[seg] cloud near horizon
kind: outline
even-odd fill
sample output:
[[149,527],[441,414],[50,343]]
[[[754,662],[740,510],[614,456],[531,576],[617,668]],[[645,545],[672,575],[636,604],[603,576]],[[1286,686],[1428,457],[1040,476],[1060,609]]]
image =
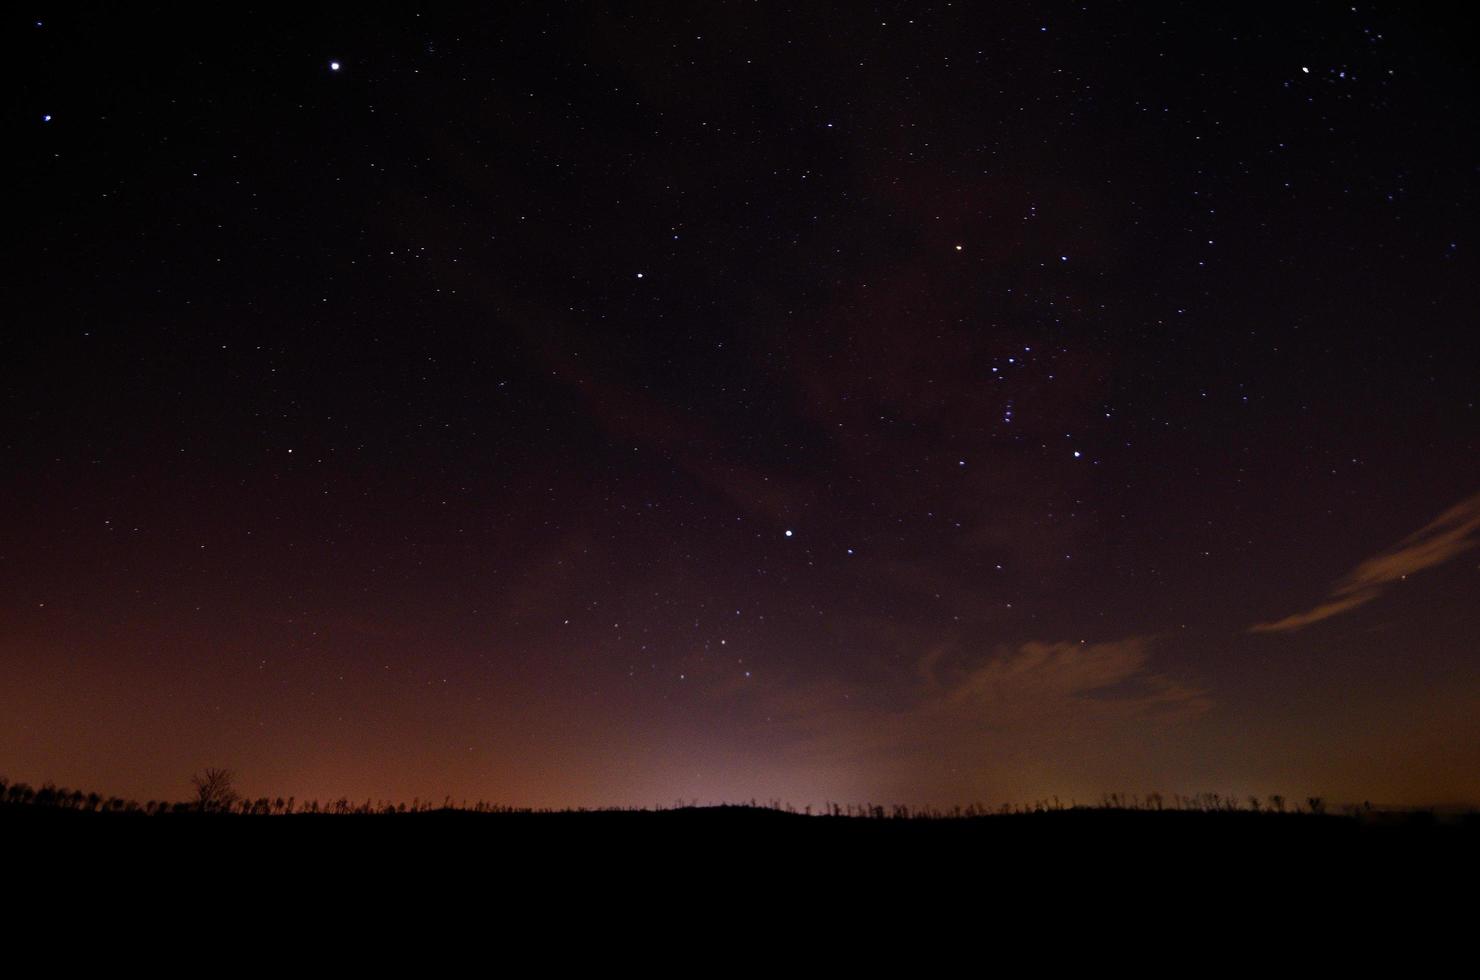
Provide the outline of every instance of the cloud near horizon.
[[1151,638],[1134,637],[1099,643],[1030,641],[980,654],[951,644],[928,651],[915,662],[917,677],[913,693],[903,700],[880,702],[864,687],[830,680],[801,691],[792,685],[775,692],[766,705],[792,731],[788,751],[794,760],[826,772],[851,772],[860,780],[858,792],[902,796],[919,795],[913,779],[926,768],[944,766],[961,771],[960,779],[991,785],[1006,793],[1027,780],[1023,772],[1041,763],[1073,770],[1097,755],[1163,738],[1167,729],[1207,713],[1215,703],[1207,690],[1156,671],[1151,664]]
[[1028,718],[1062,724],[1069,719],[1122,719],[1171,714],[1180,716],[1201,713],[1212,705],[1206,693],[1149,670],[1149,645],[1147,639],[1138,637],[1094,644],[1030,641],[979,662],[943,665],[938,659],[921,667],[933,692],[925,698],[925,709],[932,713],[959,713],[979,724],[990,726]]
[[1250,633],[1286,632],[1292,631],[1355,609],[1379,597],[1387,586],[1412,574],[1443,564],[1480,543],[1480,493],[1455,505],[1418,531],[1406,537],[1388,550],[1361,563],[1332,587],[1325,601],[1306,611],[1269,622],[1257,623],[1249,628]]

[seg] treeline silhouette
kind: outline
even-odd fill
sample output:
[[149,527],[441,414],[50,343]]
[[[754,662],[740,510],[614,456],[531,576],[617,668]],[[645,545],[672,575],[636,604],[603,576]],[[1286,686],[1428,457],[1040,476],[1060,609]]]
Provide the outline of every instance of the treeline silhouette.
[[[207,775],[194,777],[197,799],[180,801],[150,800],[143,802],[58,786],[48,782],[38,788],[0,776],[0,806],[45,808],[81,812],[154,816],[210,813],[243,816],[327,815],[382,815],[439,812],[518,814],[621,813],[698,809],[702,806],[697,798],[652,807],[550,808],[522,807],[446,796],[440,801],[416,798],[409,802],[368,799],[358,803],[346,797],[325,801],[315,799],[300,801],[293,796],[240,798],[231,787],[230,774],[223,770],[207,770]],[[820,807],[796,806],[778,799],[704,804],[711,806],[850,820],[971,820],[987,817],[1081,811],[1230,813],[1329,816],[1327,802],[1317,795],[1293,801],[1278,793],[1262,797],[1209,792],[1165,795],[1153,792],[1144,794],[1108,793],[1092,804],[1054,796],[1029,803],[1004,803],[994,806],[977,803],[942,808],[931,806],[825,803]],[[1373,811],[1370,803],[1342,805],[1338,813],[1355,819]]]

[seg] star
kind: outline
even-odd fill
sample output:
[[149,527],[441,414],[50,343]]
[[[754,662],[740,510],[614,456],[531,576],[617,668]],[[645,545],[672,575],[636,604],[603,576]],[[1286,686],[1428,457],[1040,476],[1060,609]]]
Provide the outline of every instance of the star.
[[329,66],[330,70],[335,72],[339,71],[341,67],[341,63],[335,59],[334,61],[330,61]]
[[793,532],[791,529],[787,529],[784,533],[785,536],[789,538],[793,536]]

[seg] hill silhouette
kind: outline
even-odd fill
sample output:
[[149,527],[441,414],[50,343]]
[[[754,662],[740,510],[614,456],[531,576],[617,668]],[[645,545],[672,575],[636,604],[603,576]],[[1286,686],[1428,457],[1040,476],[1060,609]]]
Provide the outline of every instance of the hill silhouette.
[[454,926],[474,935],[493,922],[543,936],[558,921],[619,943],[657,928],[718,941],[735,925],[772,929],[816,945],[832,934],[870,944],[885,936],[967,936],[984,929],[1053,948],[1071,928],[1109,937],[1157,926],[1186,939],[1252,916],[1273,929],[1271,914],[1298,931],[1351,927],[1360,918],[1418,917],[1434,928],[1462,913],[1447,889],[1480,868],[1480,816],[1423,812],[1340,814],[1081,808],[958,817],[816,816],[752,806],[679,807],[659,810],[499,811],[436,807],[399,812],[252,814],[133,808],[89,809],[0,803],[0,838],[11,843],[8,879],[29,885],[26,915],[50,928],[56,908],[80,908],[77,897],[105,884],[117,901],[88,905],[88,921],[118,930],[146,928],[162,919],[213,929],[232,919],[262,923],[277,910],[311,909],[313,931],[362,930],[370,920],[398,933],[438,936]]

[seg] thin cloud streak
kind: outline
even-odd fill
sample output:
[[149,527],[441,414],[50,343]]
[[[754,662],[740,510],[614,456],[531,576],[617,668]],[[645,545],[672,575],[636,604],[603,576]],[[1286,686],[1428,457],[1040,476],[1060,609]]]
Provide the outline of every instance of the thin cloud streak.
[[1361,563],[1332,587],[1326,600],[1309,610],[1269,622],[1255,624],[1248,629],[1252,633],[1286,632],[1296,630],[1352,610],[1380,597],[1385,587],[1410,575],[1444,563],[1480,544],[1480,493],[1452,507],[1420,530],[1406,537],[1391,549]]
[[865,687],[828,679],[804,686],[791,681],[776,685],[761,696],[766,716],[774,716],[791,732],[787,752],[808,763],[865,772],[885,781],[916,771],[927,760],[950,756],[975,772],[998,771],[1025,747],[1082,739],[1101,742],[1131,731],[1156,732],[1206,714],[1215,704],[1208,690],[1152,669],[1149,638],[1136,637],[1101,643],[1027,642],[982,655],[944,645],[927,650],[915,663],[916,685],[903,701],[875,699]]

